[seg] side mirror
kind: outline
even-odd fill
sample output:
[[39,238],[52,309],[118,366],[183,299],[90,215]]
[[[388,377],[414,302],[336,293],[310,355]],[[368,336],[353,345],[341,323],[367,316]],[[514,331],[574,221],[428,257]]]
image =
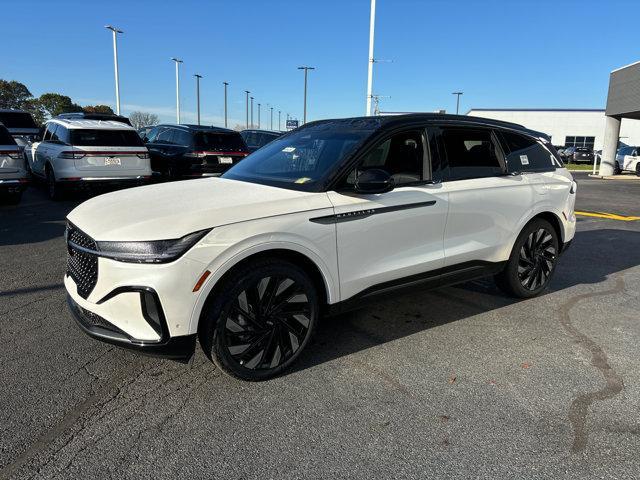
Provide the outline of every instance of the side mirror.
[[380,169],[368,169],[358,175],[355,182],[355,191],[359,193],[375,194],[376,193],[384,193],[392,190],[395,186],[394,180],[387,171]]

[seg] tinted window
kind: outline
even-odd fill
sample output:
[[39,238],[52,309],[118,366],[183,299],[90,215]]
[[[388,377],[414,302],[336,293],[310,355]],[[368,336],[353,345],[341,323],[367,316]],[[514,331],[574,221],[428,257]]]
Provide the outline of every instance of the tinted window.
[[357,168],[346,179],[346,185],[353,185],[357,174],[370,169],[383,169],[391,175],[397,186],[418,182],[424,179],[423,175],[424,165],[424,153],[422,135],[422,131],[405,132],[395,135],[379,144],[367,154]]
[[77,146],[125,146],[136,147],[143,146],[142,141],[135,130],[116,130],[98,129],[94,130],[90,129],[71,129],[70,134],[71,144]]
[[498,152],[490,131],[485,129],[458,127],[445,127],[441,129],[439,145],[440,155],[448,167],[443,169],[443,176],[445,180],[456,180],[494,176],[503,174],[503,169],[498,157]]
[[190,132],[184,130],[174,129],[173,143],[177,145],[186,146],[191,145],[192,136]]
[[5,127],[0,126],[0,145],[16,145],[16,143]]
[[156,139],[157,143],[172,144],[173,142],[174,130],[175,129],[167,128],[160,131]]
[[8,128],[38,128],[30,114],[26,112],[0,112],[0,123],[2,123]]
[[157,136],[161,129],[157,127],[153,127],[155,128],[150,129],[145,136],[146,136],[146,142],[151,143],[155,141]]
[[531,137],[508,131],[501,131],[502,136],[505,140],[507,153],[506,161],[509,172],[522,171],[549,171],[555,169],[555,157],[552,159],[552,154],[539,144],[537,140]]
[[58,125],[54,123],[50,123],[49,125],[48,123],[43,139],[43,141],[51,141],[52,139],[52,135],[55,130],[57,126]]
[[195,134],[194,139],[196,148],[198,148],[209,151],[213,151],[246,152],[247,150],[245,143],[239,133],[233,132],[228,133],[208,132],[199,131]]

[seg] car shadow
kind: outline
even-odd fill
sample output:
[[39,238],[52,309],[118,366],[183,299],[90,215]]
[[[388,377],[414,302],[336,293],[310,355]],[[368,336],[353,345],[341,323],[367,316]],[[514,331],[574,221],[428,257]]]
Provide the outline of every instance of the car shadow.
[[[319,324],[314,339],[292,371],[299,371],[379,345],[406,337],[451,322],[459,321],[522,301],[505,295],[495,285],[492,279],[484,279],[429,291],[415,292],[399,295],[395,298],[374,303],[360,310],[322,319]],[[613,274],[640,265],[640,231],[608,228],[599,230],[590,230],[578,232],[570,249],[562,255],[549,290],[546,294],[557,292],[576,286],[601,283]]]

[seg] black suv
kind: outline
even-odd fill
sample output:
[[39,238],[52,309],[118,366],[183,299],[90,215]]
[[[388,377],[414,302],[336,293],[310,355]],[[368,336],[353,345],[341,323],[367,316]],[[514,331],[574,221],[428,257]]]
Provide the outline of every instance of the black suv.
[[571,163],[579,163],[583,162],[588,163],[593,163],[594,159],[594,154],[591,148],[585,147],[568,147],[564,152],[566,159]]
[[152,170],[172,179],[177,178],[211,176],[219,176],[232,166],[247,156],[249,152],[244,141],[238,132],[222,128],[196,125],[157,125],[143,139],[150,153]]
[[282,133],[273,131],[252,129],[248,129],[240,132],[240,134],[244,140],[247,146],[250,153],[251,153],[269,143],[282,135]]

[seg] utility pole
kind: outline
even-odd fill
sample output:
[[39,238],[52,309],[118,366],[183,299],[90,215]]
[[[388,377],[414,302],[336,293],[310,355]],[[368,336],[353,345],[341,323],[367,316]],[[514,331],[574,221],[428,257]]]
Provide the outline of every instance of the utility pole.
[[261,121],[261,103],[258,103],[258,117],[257,115],[258,123],[258,129],[260,129]]
[[197,110],[197,124],[199,125],[201,124],[200,117],[200,79],[204,77],[198,74],[193,74],[196,79],[196,88]]
[[106,28],[112,31],[113,37],[114,68],[115,74],[115,84],[116,106],[116,111],[117,115],[120,115],[120,105],[119,82],[118,54],[117,49],[117,34],[121,34],[124,32],[111,25],[107,25]]
[[452,94],[457,96],[456,103],[456,115],[460,114],[459,113],[459,109],[460,97],[465,92],[460,91],[456,92],[452,92]]
[[281,131],[281,110],[278,110],[278,131]]
[[249,129],[249,97],[250,91],[246,90],[245,89],[246,97],[246,128]]
[[315,70],[315,67],[303,66],[297,68],[300,70],[304,70],[304,107],[303,120],[303,124],[306,124],[307,114],[307,91],[308,71],[311,70]]
[[171,60],[175,62],[176,78],[176,115],[177,123],[180,124],[180,106],[179,83],[179,66],[183,61],[177,58],[172,57]]
[[224,86],[224,120],[225,128],[228,128],[228,113],[227,104],[228,106],[227,97],[227,88],[229,84],[227,81],[223,82]]
[[273,107],[270,107],[270,130],[274,131],[273,130]]
[[370,17],[369,51],[368,66],[367,89],[366,112],[366,117],[371,115],[372,87],[373,77],[374,51],[374,40],[375,16],[376,0],[371,0]]

